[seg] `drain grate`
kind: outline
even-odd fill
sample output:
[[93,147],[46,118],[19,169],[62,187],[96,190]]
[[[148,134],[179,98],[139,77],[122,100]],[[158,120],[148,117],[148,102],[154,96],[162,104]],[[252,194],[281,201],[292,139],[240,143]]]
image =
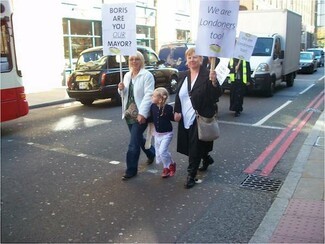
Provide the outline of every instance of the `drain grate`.
[[274,179],[266,177],[264,177],[256,175],[248,175],[244,181],[242,182],[240,186],[246,188],[258,190],[272,192],[277,192],[280,188],[282,184],[283,183],[279,180]]

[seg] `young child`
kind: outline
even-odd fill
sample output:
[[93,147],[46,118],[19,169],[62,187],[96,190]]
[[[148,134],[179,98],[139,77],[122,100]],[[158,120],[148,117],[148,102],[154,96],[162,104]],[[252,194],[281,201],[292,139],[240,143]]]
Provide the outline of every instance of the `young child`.
[[[163,172],[161,176],[164,178],[174,175],[176,170],[176,163],[172,160],[171,154],[169,150],[169,146],[172,140],[173,134],[173,127],[171,121],[174,121],[173,107],[167,103],[169,95],[167,90],[163,87],[159,87],[154,90],[152,97],[152,104],[150,110],[150,115],[148,119],[148,123],[153,122],[155,131],[154,132],[154,138],[156,154],[156,164],[163,163]],[[150,130],[150,128],[147,129]]]

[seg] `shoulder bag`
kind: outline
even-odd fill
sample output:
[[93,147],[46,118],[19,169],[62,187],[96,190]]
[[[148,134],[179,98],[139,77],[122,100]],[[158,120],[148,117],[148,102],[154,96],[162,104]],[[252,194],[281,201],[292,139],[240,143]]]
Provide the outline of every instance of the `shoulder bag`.
[[217,117],[216,115],[211,118],[207,118],[200,115],[199,115],[197,111],[196,110],[196,115],[198,131],[198,136],[199,140],[204,141],[211,141],[215,140],[220,137],[220,133]]

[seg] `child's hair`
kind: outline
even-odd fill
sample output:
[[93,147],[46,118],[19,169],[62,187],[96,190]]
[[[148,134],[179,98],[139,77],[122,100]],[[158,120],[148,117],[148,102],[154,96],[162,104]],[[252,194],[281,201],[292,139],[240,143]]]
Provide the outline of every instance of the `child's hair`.
[[163,115],[165,104],[167,103],[169,96],[169,94],[166,88],[162,87],[159,87],[155,89],[154,92],[158,94],[161,98],[162,100],[162,104],[161,102],[162,109],[161,116]]

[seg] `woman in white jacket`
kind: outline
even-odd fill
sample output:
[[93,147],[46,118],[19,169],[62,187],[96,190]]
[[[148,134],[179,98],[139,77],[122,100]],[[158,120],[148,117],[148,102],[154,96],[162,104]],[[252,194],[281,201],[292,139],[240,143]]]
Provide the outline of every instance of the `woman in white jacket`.
[[122,98],[122,103],[123,109],[122,118],[126,120],[128,128],[130,132],[130,140],[126,157],[126,164],[127,168],[121,180],[127,180],[137,175],[138,167],[138,163],[140,155],[140,151],[142,148],[148,159],[147,164],[153,163],[155,156],[155,150],[152,145],[149,149],[145,149],[145,139],[143,134],[146,129],[148,124],[147,121],[150,111],[151,102],[151,98],[154,88],[155,81],[153,75],[148,71],[144,69],[145,62],[142,53],[138,51],[135,56],[129,56],[129,71],[124,75],[123,82],[118,83],[118,91]]

